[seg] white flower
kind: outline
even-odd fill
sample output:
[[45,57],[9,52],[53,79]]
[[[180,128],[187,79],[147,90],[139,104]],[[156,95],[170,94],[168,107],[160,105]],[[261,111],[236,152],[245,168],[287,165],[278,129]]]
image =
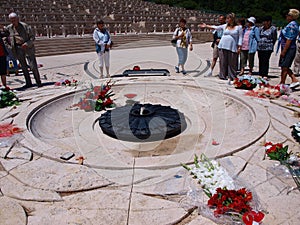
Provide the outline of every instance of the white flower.
[[222,188],[233,189],[235,188],[233,179],[231,178],[226,170],[220,166],[218,162],[214,160],[210,160],[212,161],[204,161],[199,162],[199,169],[194,166],[191,168],[191,172],[195,177],[204,189],[208,190],[211,194],[215,193],[217,188]]

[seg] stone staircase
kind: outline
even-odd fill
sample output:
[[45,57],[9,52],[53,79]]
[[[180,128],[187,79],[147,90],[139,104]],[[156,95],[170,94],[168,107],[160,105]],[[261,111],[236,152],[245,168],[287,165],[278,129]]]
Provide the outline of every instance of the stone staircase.
[[[88,52],[95,51],[95,45],[91,34],[83,37],[66,37],[44,38],[37,38],[35,42],[36,50],[36,56],[40,57],[45,56],[55,55],[70,54]],[[144,47],[160,46],[164,46],[169,45],[172,37],[172,33],[166,33],[164,34],[131,34],[123,35],[125,34],[112,35],[112,39],[114,44],[113,48],[120,49]],[[209,41],[213,38],[211,34],[212,33],[204,32],[193,33],[193,43],[201,43]]]

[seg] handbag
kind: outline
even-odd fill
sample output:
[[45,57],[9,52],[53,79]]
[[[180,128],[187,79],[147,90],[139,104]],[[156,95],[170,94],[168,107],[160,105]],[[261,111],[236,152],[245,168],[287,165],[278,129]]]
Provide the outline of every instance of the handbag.
[[176,47],[177,41],[177,39],[172,39],[171,42],[172,46],[175,47]]
[[[177,43],[177,39],[172,39],[171,41],[171,45],[174,47],[176,47]],[[178,27],[177,29],[176,36],[178,36],[179,31]]]

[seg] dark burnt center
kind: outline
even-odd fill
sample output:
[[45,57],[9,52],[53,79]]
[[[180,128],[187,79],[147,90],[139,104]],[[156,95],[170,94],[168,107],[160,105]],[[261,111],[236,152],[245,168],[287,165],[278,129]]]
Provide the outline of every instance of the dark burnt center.
[[174,109],[169,106],[146,104],[136,104],[132,106],[127,105],[113,109],[102,114],[100,118],[98,118],[100,126],[104,134],[106,134],[114,138],[126,141],[141,142],[146,142],[162,140],[176,136],[186,129],[187,126],[184,114],[175,109]]

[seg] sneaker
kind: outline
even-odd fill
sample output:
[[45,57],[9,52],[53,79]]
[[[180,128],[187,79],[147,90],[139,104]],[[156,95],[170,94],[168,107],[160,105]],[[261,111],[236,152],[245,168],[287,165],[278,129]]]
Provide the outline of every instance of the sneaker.
[[295,82],[291,83],[289,87],[291,88],[295,88],[299,86],[300,86],[300,82]]
[[231,85],[231,79],[228,79],[228,85]]
[[184,70],[182,70],[182,74],[185,75],[188,73]]
[[175,66],[175,69],[176,73],[179,73],[179,67],[177,66]]
[[211,77],[212,75],[212,71],[210,71],[203,77]]

